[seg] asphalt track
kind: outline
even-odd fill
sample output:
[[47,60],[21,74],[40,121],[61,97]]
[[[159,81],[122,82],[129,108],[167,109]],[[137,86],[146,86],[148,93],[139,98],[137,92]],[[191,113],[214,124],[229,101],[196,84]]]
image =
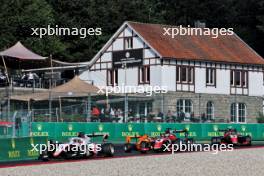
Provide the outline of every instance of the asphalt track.
[[[98,156],[87,159],[66,159],[68,160],[62,159],[55,159],[48,161],[45,162],[40,160],[32,160],[14,161],[4,162],[0,162],[0,169],[3,168],[15,167],[24,166],[41,165],[48,164],[52,164],[68,162],[79,162],[89,160],[98,160],[113,159],[118,158],[137,157],[141,157],[155,155],[168,155],[172,153],[168,152],[158,152],[150,151],[144,154],[141,153],[137,151],[132,151],[129,153],[124,152],[123,148],[123,144],[115,144],[115,155],[112,157],[108,157]],[[264,144],[262,142],[260,143],[253,143],[253,145],[251,146],[242,146],[234,147],[235,150],[242,149],[248,149],[253,148],[251,149],[260,148],[264,148]],[[179,154],[183,154],[188,152],[179,152]]]

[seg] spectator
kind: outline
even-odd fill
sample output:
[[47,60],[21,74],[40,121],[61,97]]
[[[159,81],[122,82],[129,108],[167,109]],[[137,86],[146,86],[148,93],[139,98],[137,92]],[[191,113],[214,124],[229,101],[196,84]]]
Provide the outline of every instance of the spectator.
[[172,110],[168,110],[166,117],[166,121],[169,122],[171,122],[173,119],[173,115],[171,111]]
[[123,113],[121,109],[119,108],[118,107],[117,114],[116,112],[118,119],[119,117],[119,121],[117,122],[122,123],[124,119],[123,117]]
[[128,112],[128,116],[131,117],[133,117],[134,116],[132,108],[130,108]]
[[7,78],[5,74],[1,69],[0,72],[0,86],[5,86],[7,82]]
[[160,110],[157,116],[158,117],[162,118],[162,120],[164,115]]
[[100,111],[95,105],[92,109],[92,121],[98,121],[99,120],[100,112]]
[[110,118],[114,118],[115,116],[115,111],[117,110],[110,108]]
[[29,82],[30,81],[32,80],[33,81],[34,80],[34,76],[32,72],[29,72],[27,76]]
[[186,121],[190,121],[191,117],[191,113],[190,112],[186,112],[185,115],[185,119],[184,120]]

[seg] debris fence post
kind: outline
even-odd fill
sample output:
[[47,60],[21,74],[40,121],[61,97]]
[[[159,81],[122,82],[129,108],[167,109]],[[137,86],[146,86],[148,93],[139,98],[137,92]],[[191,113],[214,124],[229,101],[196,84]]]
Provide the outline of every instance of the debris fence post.
[[87,99],[87,113],[86,120],[88,123],[91,119],[91,95],[89,92]]

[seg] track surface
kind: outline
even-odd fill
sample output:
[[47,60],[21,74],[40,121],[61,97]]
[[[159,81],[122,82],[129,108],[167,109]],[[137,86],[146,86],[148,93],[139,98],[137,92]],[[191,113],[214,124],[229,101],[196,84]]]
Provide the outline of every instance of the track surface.
[[[57,160],[53,160],[46,162],[45,162],[38,160],[32,160],[16,161],[4,162],[0,162],[0,168],[16,167],[21,166],[41,165],[48,164],[52,164],[70,162],[79,162],[88,160],[86,159],[72,159],[68,160],[60,159],[55,159]],[[158,153],[151,151],[145,154],[141,154],[141,153],[137,151],[133,151],[130,153],[125,153],[123,149],[123,145],[121,144],[115,144],[115,153],[114,157],[105,157],[99,156],[87,159],[90,160],[98,160],[113,159],[118,158],[137,157],[141,157],[155,155],[166,155],[171,154],[170,152],[162,153]],[[248,149],[253,148],[251,149],[258,148],[264,148],[264,145],[262,144],[255,144],[251,146],[246,146],[236,147],[234,148],[235,150],[240,149]],[[179,152],[182,153],[188,153],[186,152]]]

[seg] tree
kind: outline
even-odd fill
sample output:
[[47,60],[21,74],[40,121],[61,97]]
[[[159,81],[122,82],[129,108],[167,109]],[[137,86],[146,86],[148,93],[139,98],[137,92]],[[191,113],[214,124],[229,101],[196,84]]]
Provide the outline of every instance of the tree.
[[25,1],[15,0],[11,0],[9,1],[5,1],[0,7],[0,39],[0,46],[1,50],[14,44],[18,41],[21,41],[26,46],[30,48],[34,51],[40,54],[45,56],[49,56],[49,54],[55,54],[65,50],[66,48],[65,44],[62,43],[59,38],[54,36],[48,37],[41,39],[37,36],[32,36],[31,33],[32,33],[31,28],[41,27],[45,27],[49,24],[54,24],[55,22],[52,8],[46,1],[40,0],[29,0]]

